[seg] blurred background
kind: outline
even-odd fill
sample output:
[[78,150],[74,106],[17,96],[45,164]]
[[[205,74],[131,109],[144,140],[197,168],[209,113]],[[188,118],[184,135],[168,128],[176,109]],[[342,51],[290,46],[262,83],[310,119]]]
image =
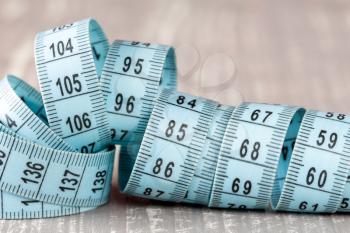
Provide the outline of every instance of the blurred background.
[[[99,21],[110,41],[120,39],[167,44],[176,47],[179,75],[179,90],[215,99],[225,103],[235,105],[242,101],[250,101],[299,105],[314,109],[350,113],[349,98],[350,82],[350,1],[342,0],[312,0],[308,1],[296,0],[292,1],[280,0],[213,0],[149,0],[145,1],[127,0],[94,1],[52,0],[42,1],[34,0],[0,0],[0,75],[11,73],[21,77],[38,88],[34,62],[33,42],[36,33],[53,27],[89,17],[93,17]],[[77,231],[122,232],[126,230],[134,232],[152,231],[157,232],[169,231],[184,232],[219,232],[266,231],[275,232],[288,229],[292,232],[328,232],[348,230],[346,215],[320,216],[250,212],[243,213],[223,210],[210,210],[206,208],[172,204],[140,202],[131,201],[114,190],[111,204],[95,211],[74,216],[56,219],[21,222],[2,221],[0,231],[8,230],[49,231]]]
[[37,32],[62,24],[89,17],[93,17],[99,21],[110,40],[122,39],[161,43],[174,46],[177,50],[179,71],[180,89],[194,94],[198,94],[217,99],[229,104],[237,104],[242,100],[251,101],[300,105],[321,110],[350,112],[348,92],[350,85],[350,2],[345,0],[289,1],[271,0],[267,1],[255,0],[240,1],[232,0],[205,1],[201,0],[182,0],[178,1],[162,0],[143,1],[129,0],[91,1],[54,0],[40,1],[10,0],[12,1],[0,1],[0,26],[1,30],[0,59],[0,74],[12,73],[18,75],[37,87],[33,53],[33,40]]

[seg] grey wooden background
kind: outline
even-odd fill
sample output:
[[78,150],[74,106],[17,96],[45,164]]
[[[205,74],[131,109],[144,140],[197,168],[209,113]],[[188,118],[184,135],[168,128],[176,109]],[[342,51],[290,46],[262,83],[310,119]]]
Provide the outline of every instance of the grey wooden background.
[[[236,104],[243,100],[263,102],[294,104],[316,109],[349,113],[350,65],[350,2],[345,0],[312,0],[308,1],[262,0],[220,0],[215,1],[203,0],[157,0],[147,1],[125,0],[96,1],[50,0],[44,1],[30,0],[16,0],[6,1],[0,0],[0,74],[11,73],[18,75],[37,87],[37,81],[34,67],[33,48],[33,40],[36,32],[61,24],[88,17],[94,17],[101,23],[110,39],[124,39],[155,42],[174,45],[177,49],[180,77],[180,89],[194,94],[198,94],[232,104]],[[349,232],[350,224],[350,216],[345,214],[327,215],[307,215],[252,211],[244,212],[208,209],[203,207],[134,200],[118,193],[115,179],[111,202],[95,211],[73,216],[52,219],[19,221],[0,221],[0,232],[200,232]]]

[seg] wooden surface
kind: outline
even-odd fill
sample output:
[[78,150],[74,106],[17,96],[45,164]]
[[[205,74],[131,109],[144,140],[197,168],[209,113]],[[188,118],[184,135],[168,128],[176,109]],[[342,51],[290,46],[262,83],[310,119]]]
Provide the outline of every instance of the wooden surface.
[[[1,31],[0,58],[0,74],[12,73],[20,76],[36,87],[38,86],[34,68],[33,41],[36,32],[61,24],[88,17],[94,17],[101,23],[110,39],[124,39],[155,42],[174,45],[178,50],[180,89],[192,93],[214,98],[232,104],[236,104],[243,100],[261,102],[293,104],[321,110],[350,113],[349,99],[350,81],[350,1],[328,0],[294,1],[274,0],[269,1],[255,0],[199,1],[180,0],[137,1],[131,0],[89,1],[54,0],[40,1],[10,0],[12,1],[0,1],[0,27]],[[193,206],[154,202],[134,201],[122,196],[114,186],[111,203],[94,211],[74,216],[52,219],[20,221],[0,221],[0,232],[165,232],[345,232],[350,230],[350,216],[341,214],[331,215],[307,215],[266,212],[242,212],[223,210],[215,210]]]

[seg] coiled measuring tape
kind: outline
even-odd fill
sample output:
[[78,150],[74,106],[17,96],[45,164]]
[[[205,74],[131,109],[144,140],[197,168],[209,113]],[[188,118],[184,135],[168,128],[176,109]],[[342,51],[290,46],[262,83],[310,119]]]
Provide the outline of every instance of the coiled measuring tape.
[[226,128],[227,124],[234,109],[234,107],[228,106],[219,106],[216,110],[207,135],[204,147],[202,151],[201,156],[190,186],[189,187],[186,195],[183,201],[190,203],[196,203],[206,205],[208,205],[209,200],[214,178],[218,158],[218,154],[220,150],[222,141]]
[[176,70],[174,49],[170,47],[161,45],[146,43],[123,41],[114,41],[108,52],[107,58],[103,69],[100,81],[105,100],[107,104],[107,113],[112,133],[112,139],[114,144],[123,144],[135,141],[139,142],[143,135],[153,107],[153,100],[157,97],[159,88],[176,89]]
[[90,20],[81,21],[71,24],[64,25],[42,33],[38,34],[35,41],[35,54],[38,76],[41,90],[50,128],[58,135],[68,143],[73,146],[81,152],[90,153],[96,152],[107,147],[110,143],[110,132],[106,112],[105,104],[103,100],[102,93],[99,83],[99,79],[108,49],[108,42],[102,30],[95,20]]
[[280,105],[254,104],[247,104],[243,103],[234,111],[228,123],[219,156],[215,178],[210,203],[210,207],[243,208],[255,208],[262,209],[267,208],[269,204],[278,163],[286,133],[290,123],[298,108]]
[[349,119],[343,114],[318,112],[316,111],[307,111],[302,121],[298,136],[290,160],[288,169],[285,169],[277,179],[284,184],[281,189],[278,182],[275,195],[272,200],[273,207],[277,209],[292,211],[323,212],[335,212],[338,208],[343,211],[347,210],[348,197],[349,193],[343,192],[348,178],[350,165],[350,152],[348,148],[349,142]]
[[[210,207],[240,209],[267,209],[271,203],[273,209],[281,211],[324,212],[347,211],[349,207],[349,134],[349,118],[344,114],[314,111],[306,111],[302,108],[289,106],[251,103],[243,103],[236,108],[223,106],[212,107],[210,112],[215,111],[200,126],[197,118],[202,111],[196,111],[197,116],[188,117],[182,109],[186,101],[174,102],[180,98],[191,101],[199,99],[206,101],[198,97],[189,96],[181,93],[164,90],[156,103],[144,136],[135,164],[129,166],[129,173],[120,172],[120,183],[123,191],[129,194],[153,199],[202,204]],[[186,135],[188,126],[201,129],[207,136],[200,140],[203,146],[197,153],[201,154],[200,159],[188,155],[178,148],[187,148],[186,152],[192,148],[189,144],[183,144],[166,136],[172,137],[174,131],[181,140],[182,135]],[[187,160],[193,160],[198,166],[189,167]],[[171,114],[164,114],[165,110]]]
[[37,35],[35,45],[35,57],[42,96],[34,89],[16,77],[8,75],[0,83],[0,194],[1,217],[11,219],[50,217],[77,213],[93,209],[107,202],[112,178],[114,154],[111,144],[120,144],[119,183],[121,191],[131,195],[158,200],[200,204],[218,208],[265,209],[271,204],[273,209],[281,211],[322,212],[350,211],[350,118],[343,114],[310,110],[292,106],[248,103],[243,103],[236,107],[223,106],[216,102],[176,91],[176,65],[174,49],[168,46],[136,42],[116,41],[110,46],[101,28],[95,20],[89,19],[61,26]]
[[0,135],[0,156],[1,176],[0,180],[1,198],[1,218],[33,218],[50,217],[71,214],[92,209],[108,201],[113,168],[114,150],[92,154],[77,153],[46,125],[45,114],[39,93],[24,82],[12,76],[7,76],[0,82],[0,99],[1,107],[0,119],[2,123]]
[[148,124],[134,165],[123,163],[124,157],[120,158],[121,163],[125,166],[122,170],[120,166],[120,186],[122,191],[130,194],[162,200],[169,200],[177,202],[182,201],[185,196],[195,174],[196,168],[201,156],[202,149],[205,145],[206,139],[214,113],[218,105],[216,102],[166,89],[162,89],[156,101]]
[[[122,41],[115,42],[108,52],[109,46],[102,30],[96,21],[90,19],[57,27],[37,35],[35,45],[35,55],[40,86],[43,95],[16,77],[8,75],[0,83],[0,102],[1,106],[0,117],[0,167],[2,166],[0,182],[1,194],[1,218],[12,219],[37,218],[52,217],[77,213],[93,209],[108,202],[114,162],[114,150],[109,148],[112,139],[110,131],[115,121],[109,121],[104,98],[108,92],[116,93],[121,85],[110,86],[108,90],[103,89],[103,82],[110,78],[110,82],[120,82],[120,76],[107,77],[108,65],[112,58],[117,70],[119,67],[118,62],[112,54],[114,45],[123,44],[129,49],[122,49],[118,55],[130,59],[137,53],[139,59],[135,65],[135,74],[139,75],[139,86],[145,85],[145,89],[139,89],[136,96],[140,97],[133,104],[137,114],[144,114],[144,122],[152,109],[151,103],[157,95],[157,88],[176,88],[176,70],[174,52],[172,48],[160,45]],[[139,125],[139,134],[142,139],[142,127]],[[140,124],[125,128],[133,130]],[[131,61],[124,61],[125,65],[133,65]],[[105,72],[100,78],[103,67]]]

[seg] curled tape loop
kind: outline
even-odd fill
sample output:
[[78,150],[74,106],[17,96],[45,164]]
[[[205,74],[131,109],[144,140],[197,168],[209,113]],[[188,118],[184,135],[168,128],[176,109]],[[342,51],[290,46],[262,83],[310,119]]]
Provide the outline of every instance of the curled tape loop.
[[[1,178],[0,176],[2,218],[29,218],[50,217],[76,213],[89,210],[108,201],[113,168],[114,150],[92,154],[77,153],[47,126],[47,121],[39,93],[24,82],[13,76],[6,76],[0,83],[0,100],[2,108],[0,116],[2,124],[0,130]],[[102,178],[97,178],[98,174],[104,174]],[[94,181],[102,179],[102,183]]]
[[47,115],[50,126],[53,131],[68,143],[73,146],[81,152],[90,153],[96,152],[107,147],[110,143],[110,134],[104,101],[99,83],[99,79],[108,49],[108,42],[102,30],[95,20],[84,20],[71,24],[67,25],[44,32],[37,35],[35,45],[35,56],[40,86]]
[[251,103],[243,103],[237,106],[221,105],[214,101],[176,91],[177,75],[174,48],[164,45],[116,40],[110,46],[101,28],[95,20],[88,19],[58,27],[38,34],[35,41],[35,58],[41,94],[17,77],[8,74],[0,83],[0,191],[1,218],[9,219],[42,218],[73,214],[93,209],[108,202],[111,185],[115,151],[110,145],[121,144],[119,160],[119,185],[121,191],[128,194],[157,200],[201,204],[209,207],[239,209],[266,209],[271,205],[273,210],[307,212],[324,212],[349,211],[350,187],[349,177],[350,167],[350,118],[345,114],[315,111],[292,106]]

